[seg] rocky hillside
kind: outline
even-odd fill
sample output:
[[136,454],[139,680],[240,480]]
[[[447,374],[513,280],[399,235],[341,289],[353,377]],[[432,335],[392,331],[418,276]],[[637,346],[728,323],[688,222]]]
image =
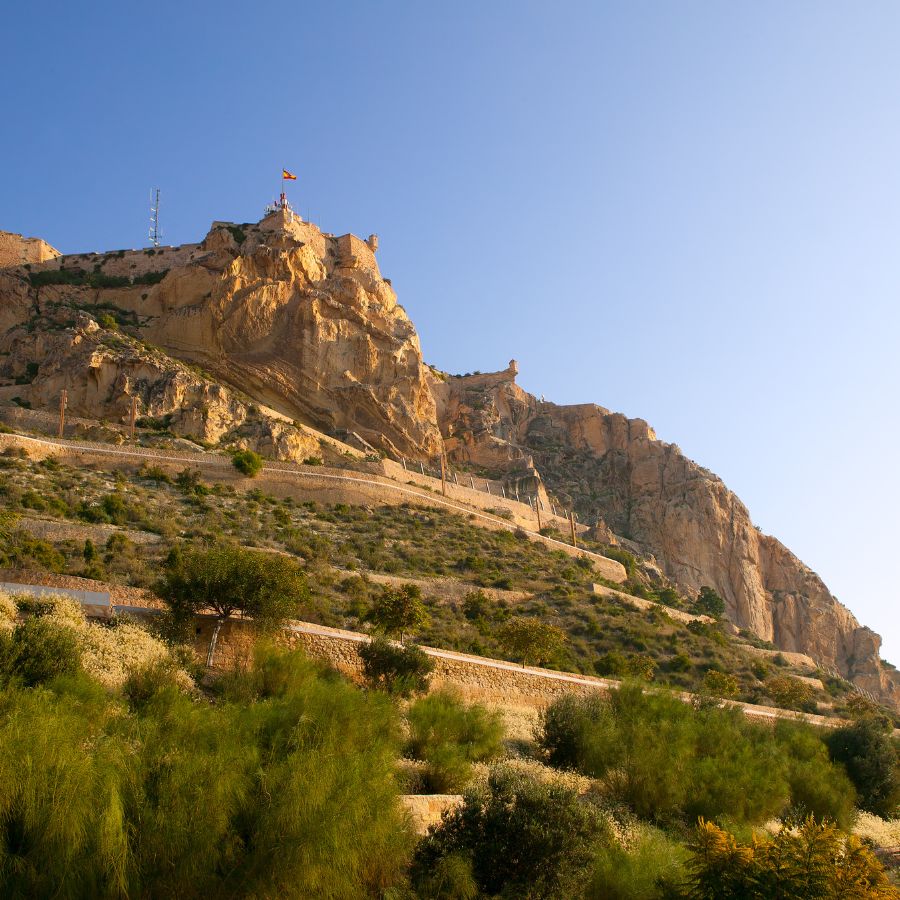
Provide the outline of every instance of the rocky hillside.
[[896,705],[900,696],[900,677],[879,662],[880,636],[859,624],[851,612],[833,597],[820,578],[774,538],[758,531],[743,503],[716,475],[684,456],[676,445],[659,441],[646,421],[628,418],[592,404],[561,406],[539,400],[515,385],[515,366],[501,373],[450,378],[435,385],[441,426],[451,458],[481,467],[513,471],[537,468],[550,492],[577,511],[582,520],[604,524],[624,545],[655,558],[667,576],[683,589],[693,593],[710,584],[725,598],[729,619],[783,649],[804,652]]
[[248,445],[276,458],[301,460],[316,453],[322,434],[397,457],[433,460],[445,452],[450,460],[518,485],[524,478],[597,527],[595,533],[648,557],[685,593],[710,584],[725,598],[730,619],[785,650],[804,652],[893,705],[900,706],[900,677],[879,661],[880,640],[832,596],[820,579],[775,539],[758,532],[743,504],[715,475],[685,457],[676,446],[658,441],[648,424],[592,405],[561,406],[538,400],[515,385],[516,365],[495,374],[448,378],[424,364],[417,334],[375,261],[376,239],[328,235],[280,210],[252,226],[216,222],[202,243],[174,248],[61,257],[0,270],[0,400],[53,411],[65,389],[71,414],[95,420],[127,421],[134,398],[140,417],[206,445]]

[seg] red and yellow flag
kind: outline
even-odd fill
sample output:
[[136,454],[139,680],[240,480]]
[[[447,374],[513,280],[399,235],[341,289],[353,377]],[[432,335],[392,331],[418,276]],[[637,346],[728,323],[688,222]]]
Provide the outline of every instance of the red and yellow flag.
[[282,176],[283,180],[296,180],[297,176],[291,173],[287,170],[283,168],[283,174]]

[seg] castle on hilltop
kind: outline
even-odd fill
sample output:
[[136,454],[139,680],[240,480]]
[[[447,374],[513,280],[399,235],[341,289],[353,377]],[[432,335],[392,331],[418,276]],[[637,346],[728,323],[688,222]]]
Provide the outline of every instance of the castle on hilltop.
[[15,233],[0,231],[0,269],[29,264],[40,263],[60,257],[61,253],[41,238],[28,237]]

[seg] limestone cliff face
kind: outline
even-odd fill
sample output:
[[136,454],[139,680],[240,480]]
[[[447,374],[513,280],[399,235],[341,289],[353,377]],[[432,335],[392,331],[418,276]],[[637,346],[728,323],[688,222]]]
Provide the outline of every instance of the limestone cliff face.
[[381,278],[374,256],[365,243],[349,236],[335,239],[304,223],[280,222],[277,216],[247,231],[240,248],[229,229],[214,229],[202,246],[209,252],[198,261],[170,273],[143,304],[143,311],[152,316],[140,333],[179,358],[197,362],[227,384],[235,385],[257,400],[287,416],[330,432],[353,431],[375,446],[408,456],[439,454],[441,441],[417,334],[388,282]]
[[495,469],[534,464],[551,492],[576,509],[582,521],[603,520],[617,534],[638,544],[642,551],[656,557],[666,574],[684,589],[695,593],[702,585],[711,585],[726,599],[728,618],[784,650],[804,652],[898,707],[900,687],[895,674],[879,665],[880,637],[861,625],[830,593],[820,578],[775,539],[761,533],[753,524],[746,508],[717,476],[685,457],[677,446],[659,441],[645,421],[627,418],[592,404],[565,406],[542,402],[519,388],[510,372],[450,379],[435,388],[441,425],[452,458]]
[[[61,258],[30,268],[0,272],[0,340],[11,352],[0,373],[21,384],[0,391],[51,408],[65,386],[73,412],[92,418],[120,418],[128,413],[131,395],[139,396],[142,414],[167,416],[173,431],[214,442],[231,433],[261,406],[267,409],[259,449],[292,458],[309,452],[305,442],[293,449],[289,437],[303,431],[285,427],[293,422],[332,433],[355,432],[371,445],[411,457],[438,455],[442,441],[417,335],[388,282],[381,277],[371,247],[351,235],[335,238],[279,212],[255,225],[216,223],[202,245]],[[94,334],[83,322],[113,313],[127,335]],[[135,356],[133,338],[159,349]],[[68,273],[71,283],[54,283]]]

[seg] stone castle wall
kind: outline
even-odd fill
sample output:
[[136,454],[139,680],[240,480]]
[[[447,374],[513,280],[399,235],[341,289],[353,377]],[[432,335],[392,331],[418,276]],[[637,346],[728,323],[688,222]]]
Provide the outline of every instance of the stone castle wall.
[[87,272],[92,272],[98,264],[103,275],[132,277],[165,270],[184,265],[206,254],[199,244],[186,244],[178,246],[113,251],[104,253],[86,253],[61,256],[45,261],[39,266],[33,266],[32,271],[58,270],[62,268],[71,269],[82,269]]
[[27,264],[37,264],[60,257],[59,251],[40,238],[23,237],[22,235],[8,232],[0,231],[0,269]]

